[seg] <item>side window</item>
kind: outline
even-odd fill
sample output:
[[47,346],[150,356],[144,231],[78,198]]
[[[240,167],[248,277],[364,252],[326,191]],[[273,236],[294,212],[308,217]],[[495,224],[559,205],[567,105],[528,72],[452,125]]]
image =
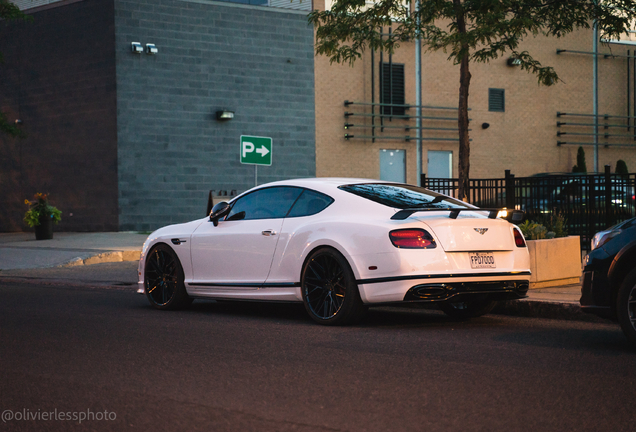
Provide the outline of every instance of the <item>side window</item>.
[[294,187],[272,187],[255,191],[238,199],[233,205],[232,209],[225,220],[246,220],[261,219],[284,218],[293,204],[301,193],[303,189]]
[[331,197],[315,191],[309,190],[305,190],[298,199],[291,210],[287,217],[297,217],[314,215],[320,212],[330,205],[334,201]]

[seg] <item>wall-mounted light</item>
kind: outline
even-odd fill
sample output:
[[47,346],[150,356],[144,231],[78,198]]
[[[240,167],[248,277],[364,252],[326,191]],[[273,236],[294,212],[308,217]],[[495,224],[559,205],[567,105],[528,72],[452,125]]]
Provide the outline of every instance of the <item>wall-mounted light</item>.
[[482,123],[481,127],[483,128],[481,129],[485,129],[489,128],[490,124],[485,122],[483,123]]
[[354,126],[354,124],[346,123],[344,124],[344,128],[345,130],[349,129],[349,128]]
[[131,49],[133,53],[140,54],[143,52],[143,48],[140,42],[131,42]]
[[23,123],[21,119],[16,119],[15,122],[16,125],[21,125]]
[[521,65],[521,60],[517,58],[513,57],[509,57],[507,61],[507,65],[512,67]]
[[146,46],[146,53],[149,55],[155,55],[158,53],[158,49],[156,48],[155,44],[147,43]]
[[221,120],[223,121],[230,120],[234,118],[234,113],[233,111],[225,110],[220,110],[216,112],[216,116],[217,120]]

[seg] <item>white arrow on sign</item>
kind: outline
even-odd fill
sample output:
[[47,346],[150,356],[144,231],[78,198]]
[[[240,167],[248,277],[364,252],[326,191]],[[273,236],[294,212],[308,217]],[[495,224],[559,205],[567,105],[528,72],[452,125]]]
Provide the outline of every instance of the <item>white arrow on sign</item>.
[[262,156],[260,157],[265,157],[270,151],[264,146],[260,147],[262,148],[256,150],[256,152],[260,154]]

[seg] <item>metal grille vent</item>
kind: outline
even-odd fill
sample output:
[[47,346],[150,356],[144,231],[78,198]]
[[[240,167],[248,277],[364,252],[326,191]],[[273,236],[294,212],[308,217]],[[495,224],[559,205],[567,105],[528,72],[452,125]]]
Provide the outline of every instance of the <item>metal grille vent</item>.
[[500,112],[505,112],[505,89],[495,89],[491,88],[489,91],[489,111]]

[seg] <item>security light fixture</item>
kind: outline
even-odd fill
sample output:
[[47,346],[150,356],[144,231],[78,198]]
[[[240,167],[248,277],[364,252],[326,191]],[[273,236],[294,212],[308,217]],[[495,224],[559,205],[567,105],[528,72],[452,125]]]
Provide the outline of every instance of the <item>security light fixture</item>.
[[485,129],[489,128],[490,124],[486,122],[484,122],[485,123],[482,123],[481,127],[483,128],[481,129]]
[[521,65],[521,60],[517,58],[513,57],[509,57],[507,61],[507,65],[512,67]]
[[21,119],[16,119],[15,122],[16,125],[21,125],[23,123]]
[[143,52],[143,48],[140,42],[131,42],[131,49],[133,53],[140,54]]
[[223,109],[225,110],[220,110],[216,112],[216,116],[217,120],[223,121],[230,120],[234,118],[234,112],[232,111],[227,110]]
[[147,43],[146,46],[146,53],[149,55],[155,55],[158,53],[158,49],[156,48],[155,44]]

